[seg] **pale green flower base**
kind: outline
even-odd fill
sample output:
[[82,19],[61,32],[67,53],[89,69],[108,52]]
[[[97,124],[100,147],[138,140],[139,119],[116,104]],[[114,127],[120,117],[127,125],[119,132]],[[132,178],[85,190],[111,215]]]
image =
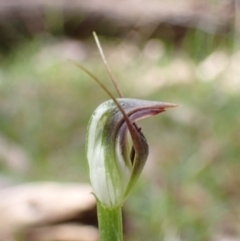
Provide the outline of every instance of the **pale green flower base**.
[[122,218],[122,214],[121,207],[119,207],[112,209],[104,208],[98,200],[97,204],[97,207],[98,221],[100,237],[100,241],[123,241]]

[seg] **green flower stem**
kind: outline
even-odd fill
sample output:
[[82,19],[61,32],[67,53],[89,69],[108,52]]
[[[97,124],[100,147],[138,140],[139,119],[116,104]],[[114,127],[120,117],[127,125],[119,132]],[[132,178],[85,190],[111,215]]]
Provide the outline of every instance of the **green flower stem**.
[[100,241],[123,241],[122,219],[122,214],[121,207],[117,207],[112,209],[110,209],[103,207],[99,201],[97,201],[97,205],[98,221],[100,237]]

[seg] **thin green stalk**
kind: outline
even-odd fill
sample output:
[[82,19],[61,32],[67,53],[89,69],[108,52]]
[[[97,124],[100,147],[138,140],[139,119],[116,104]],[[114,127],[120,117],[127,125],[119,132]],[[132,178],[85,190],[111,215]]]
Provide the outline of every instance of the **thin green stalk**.
[[123,241],[122,219],[122,214],[121,207],[117,207],[112,209],[110,209],[103,207],[99,201],[97,201],[97,205],[98,221],[100,237],[100,241]]

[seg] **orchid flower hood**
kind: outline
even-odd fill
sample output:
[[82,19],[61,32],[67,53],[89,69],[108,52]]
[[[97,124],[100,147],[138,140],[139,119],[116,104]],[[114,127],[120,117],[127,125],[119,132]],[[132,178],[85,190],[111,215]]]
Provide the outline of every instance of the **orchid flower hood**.
[[[113,208],[122,205],[124,201],[140,175],[148,157],[148,143],[140,128],[134,123],[138,120],[146,117],[155,115],[163,111],[167,108],[176,106],[176,105],[169,103],[149,101],[125,98],[119,98],[117,101],[124,111],[126,115],[125,117],[113,100],[109,100],[99,105],[92,115],[88,126],[87,137],[87,156],[90,173],[90,179],[95,197],[104,206],[108,208]],[[128,121],[126,121],[126,116],[128,117]]]

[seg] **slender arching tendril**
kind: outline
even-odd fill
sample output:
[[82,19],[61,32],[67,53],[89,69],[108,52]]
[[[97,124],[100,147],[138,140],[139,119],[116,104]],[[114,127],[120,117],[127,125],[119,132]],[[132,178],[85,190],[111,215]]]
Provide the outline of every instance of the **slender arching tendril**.
[[[117,100],[112,94],[101,82],[97,77],[90,72],[84,67],[76,62],[73,62],[76,66],[80,68],[88,75],[99,84],[102,89],[109,95],[116,105],[121,112],[127,125],[131,135],[135,135],[136,132],[140,132],[141,130],[142,129],[138,127],[135,122],[131,122],[128,116],[123,109]],[[111,80],[114,85],[115,88],[121,98],[123,98],[123,95],[117,84],[109,67],[100,43],[96,33],[94,31],[93,34],[95,40],[102,59],[107,70],[109,74]],[[135,156],[135,149],[133,144],[130,155],[132,160],[132,162]]]
[[134,128],[134,126],[123,109],[122,107],[117,100],[107,88],[103,85],[99,79],[84,67],[77,63],[78,62],[72,61],[75,65],[81,69],[94,80],[98,83],[105,92],[109,95],[116,105],[121,112],[128,126],[130,132],[131,127],[132,128]]
[[119,97],[123,98],[123,95],[117,84],[117,83],[108,65],[108,63],[106,59],[103,51],[99,40],[97,35],[94,31],[93,34],[93,35],[98,48],[100,54],[104,64],[105,65],[110,77],[113,84],[114,84],[115,88],[119,95]]

